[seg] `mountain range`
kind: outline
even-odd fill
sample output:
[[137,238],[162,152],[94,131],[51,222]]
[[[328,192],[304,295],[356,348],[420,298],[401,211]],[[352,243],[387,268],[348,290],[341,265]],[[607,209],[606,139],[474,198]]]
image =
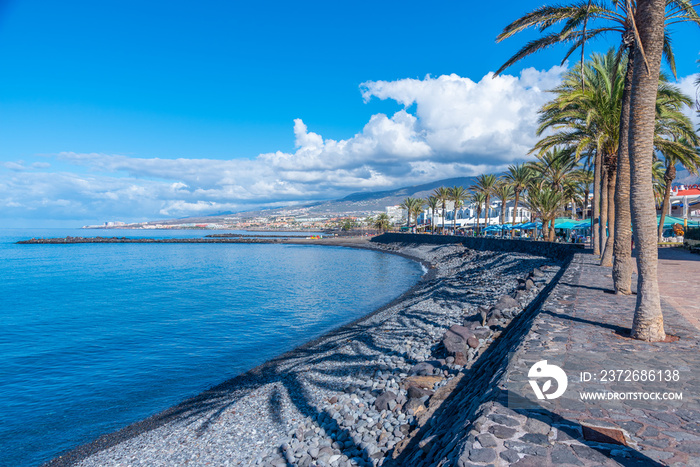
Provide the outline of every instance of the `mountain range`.
[[361,217],[384,211],[386,206],[393,206],[401,204],[406,197],[425,198],[431,194],[435,188],[443,187],[461,186],[467,188],[475,183],[475,177],[457,177],[430,182],[420,185],[408,186],[385,191],[365,192],[357,192],[338,199],[284,207],[236,213],[230,212],[213,214],[209,216],[205,216],[165,221],[159,221],[160,224],[189,222],[198,223],[214,223],[225,218],[235,217],[248,218],[263,216],[281,216],[288,215],[318,217],[337,217],[352,216]]

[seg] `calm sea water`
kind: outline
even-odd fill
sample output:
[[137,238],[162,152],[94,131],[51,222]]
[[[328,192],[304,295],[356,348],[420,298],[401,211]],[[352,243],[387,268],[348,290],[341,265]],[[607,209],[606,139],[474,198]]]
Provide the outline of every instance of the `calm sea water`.
[[0,447],[0,465],[36,465],[78,445],[152,415],[347,322],[352,321],[403,293],[418,280],[423,271],[419,264],[394,255],[336,247],[283,245],[169,244],[14,245],[16,240],[34,237],[77,236],[146,236],[153,237],[202,236],[210,232],[50,230],[0,230]]

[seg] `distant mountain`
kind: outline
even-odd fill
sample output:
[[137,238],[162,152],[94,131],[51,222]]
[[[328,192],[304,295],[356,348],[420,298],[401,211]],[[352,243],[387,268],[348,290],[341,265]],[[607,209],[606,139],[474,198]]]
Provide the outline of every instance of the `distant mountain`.
[[197,223],[216,222],[223,217],[230,217],[234,215],[247,218],[261,216],[287,215],[326,216],[363,216],[379,211],[384,211],[386,206],[392,206],[400,204],[407,197],[427,198],[435,188],[441,187],[462,186],[467,188],[475,183],[475,177],[458,177],[440,180],[419,185],[403,187],[391,190],[371,192],[356,192],[336,200],[323,201],[287,207],[235,213],[219,213],[207,216],[201,216],[185,219],[157,222],[162,224],[173,223],[180,223],[184,220]]
[[691,174],[688,170],[679,168],[683,166],[677,166],[677,172],[676,177],[672,185],[687,185],[700,184],[700,176],[695,175]]
[[375,211],[384,211],[385,207],[401,204],[406,197],[425,198],[431,194],[434,189],[443,186],[449,187],[454,186],[462,186],[466,188],[474,184],[474,177],[459,177],[435,181],[424,184],[376,192],[357,192],[337,200],[321,202],[306,206],[310,214],[326,215],[333,214],[359,215]]

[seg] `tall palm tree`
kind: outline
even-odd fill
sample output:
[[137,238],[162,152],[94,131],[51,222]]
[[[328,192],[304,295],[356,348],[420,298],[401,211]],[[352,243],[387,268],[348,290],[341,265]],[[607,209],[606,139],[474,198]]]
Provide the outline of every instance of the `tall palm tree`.
[[513,187],[505,180],[501,180],[494,186],[494,194],[501,202],[500,218],[499,221],[501,225],[504,225],[506,221],[506,210],[508,201],[513,198],[514,194]]
[[[594,189],[594,221],[599,230],[594,232],[598,251],[603,252],[609,247],[605,261],[612,265],[612,245],[614,229],[614,198],[617,157],[617,150],[619,141],[620,107],[623,85],[621,69],[623,62],[611,48],[606,55],[593,54],[590,60],[584,64],[583,68],[577,66],[565,76],[562,84],[555,89],[556,98],[544,106],[541,112],[539,134],[550,128],[565,129],[542,139],[535,147],[544,150],[556,144],[574,146],[577,155],[586,153],[595,155]],[[588,83],[584,91],[580,86],[581,80]]]
[[453,212],[453,230],[456,234],[456,220],[457,210],[462,207],[464,202],[467,197],[468,193],[463,187],[459,186],[454,186],[449,189],[449,200],[454,203]]
[[440,199],[433,195],[430,195],[427,199],[427,205],[430,210],[432,215],[431,220],[431,233],[434,234],[435,228],[435,211],[441,203]]
[[374,227],[378,229],[380,232],[384,232],[389,229],[390,223],[390,219],[388,215],[389,214],[383,213],[377,216],[373,223]]
[[475,234],[478,235],[479,233],[479,223],[482,210],[482,205],[483,207],[486,201],[486,197],[484,193],[480,191],[476,191],[471,194],[470,198],[470,202],[476,205],[476,219]]
[[433,192],[433,196],[437,197],[440,201],[442,208],[442,231],[444,234],[445,221],[446,203],[449,198],[449,190],[445,187],[438,187]]
[[485,199],[485,226],[488,226],[489,222],[490,200],[492,194],[495,186],[498,179],[495,175],[491,174],[483,174],[476,177],[476,184],[469,188],[475,192],[483,192]]
[[[635,12],[638,2],[631,0],[624,2],[614,0],[612,4],[615,10],[608,9],[603,3],[592,4],[591,0],[586,4],[580,2],[574,5],[545,6],[531,12],[508,25],[496,40],[500,41],[530,27],[537,27],[543,33],[555,24],[565,22],[560,32],[550,33],[539,39],[532,41],[525,46],[498,70],[496,75],[512,64],[528,55],[558,43],[568,42],[573,44],[561,63],[580,46],[581,50],[581,67],[583,66],[585,41],[608,32],[618,32],[621,36],[620,52],[628,50],[631,63],[636,53],[638,60],[644,60],[646,72],[650,71],[641,38],[635,23]],[[628,237],[630,233],[630,215],[627,210],[630,189],[628,141],[629,137],[628,129],[633,67],[628,65],[625,75],[625,90],[621,107],[620,132],[622,142],[618,150],[619,172],[615,186],[615,205],[618,211],[615,216],[619,221],[615,243],[615,263],[612,269],[617,291],[621,289],[617,284],[628,283],[631,272],[629,261]],[[660,11],[665,8],[665,21],[669,24],[680,22],[691,22],[700,25],[700,19],[694,8],[698,5],[691,1],[665,0],[663,7],[658,0],[654,6]],[[598,219],[599,205],[597,195],[600,191],[600,160],[596,160],[595,168],[596,180],[594,184],[593,211],[594,223]],[[663,52],[675,77],[675,61],[668,36],[663,34]],[[602,19],[600,26],[587,31],[588,20]],[[594,227],[593,233],[594,243],[594,253],[599,254],[598,233]],[[580,88],[585,88],[582,76]]]
[[[523,163],[509,166],[504,178],[510,185],[512,187],[514,194],[514,206],[512,219],[512,223],[515,224],[520,197],[521,193],[525,190],[530,182],[532,175],[529,165]],[[514,232],[512,229],[510,233],[511,238]]]
[[636,54],[633,63],[631,94],[630,98],[629,151],[631,175],[631,208],[635,242],[637,247],[638,291],[631,335],[635,338],[648,341],[660,341],[665,339],[665,335],[657,277],[658,255],[656,223],[657,223],[652,182],[652,156],[654,148],[655,107],[663,48],[665,0],[638,0],[636,12],[634,18],[638,34],[639,48],[644,50],[646,60],[642,60],[641,54]]

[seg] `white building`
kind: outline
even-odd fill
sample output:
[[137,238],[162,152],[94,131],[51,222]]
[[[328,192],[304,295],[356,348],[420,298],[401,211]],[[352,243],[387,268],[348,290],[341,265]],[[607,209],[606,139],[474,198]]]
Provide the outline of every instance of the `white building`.
[[391,223],[399,223],[406,222],[407,217],[406,214],[406,210],[399,205],[393,206],[386,206],[385,211],[388,216]]

